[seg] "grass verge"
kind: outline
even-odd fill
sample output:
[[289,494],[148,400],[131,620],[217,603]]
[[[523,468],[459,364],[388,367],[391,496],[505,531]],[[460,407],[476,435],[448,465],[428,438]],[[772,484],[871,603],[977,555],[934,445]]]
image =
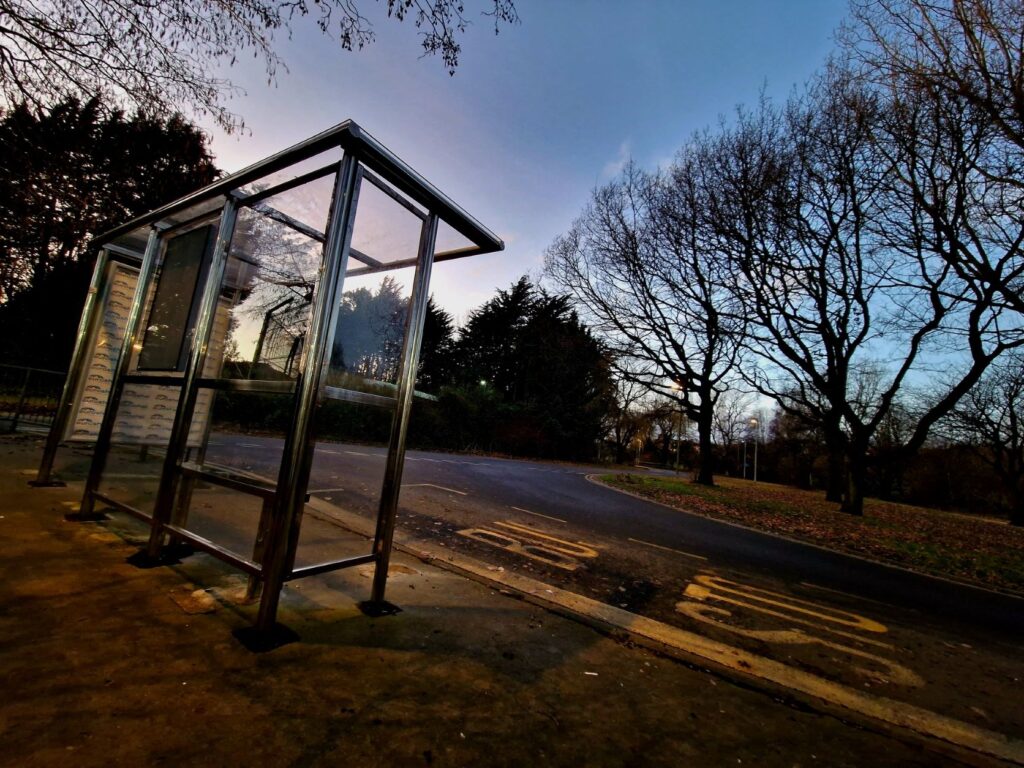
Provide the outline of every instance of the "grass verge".
[[716,487],[702,486],[683,479],[622,474],[601,475],[602,482],[682,510],[817,544],[837,551],[855,554],[918,571],[1024,594],[1024,530],[999,522],[931,509],[871,499],[866,501],[864,517],[853,517],[839,512],[836,505],[824,500],[823,494],[784,486],[727,478],[716,479]]

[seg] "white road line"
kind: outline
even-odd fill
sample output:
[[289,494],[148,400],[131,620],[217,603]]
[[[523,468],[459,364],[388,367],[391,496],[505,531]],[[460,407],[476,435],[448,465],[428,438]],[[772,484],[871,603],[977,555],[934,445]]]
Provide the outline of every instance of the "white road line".
[[528,514],[543,518],[564,524],[566,521],[558,518],[534,512],[521,508],[514,506],[510,506],[511,509]]
[[416,484],[404,484],[403,487],[430,487],[460,495],[467,496],[468,492],[461,491],[430,483],[418,483]]
[[249,443],[237,443],[236,446],[239,447],[252,448],[256,448],[263,447],[259,444]]
[[320,453],[332,455],[341,455],[341,452],[337,451],[330,450],[324,449],[318,449]]
[[907,610],[899,606],[854,594],[821,586],[807,582],[800,582],[800,585],[812,589],[838,595],[860,601],[872,603],[900,610]]
[[341,487],[336,487],[334,488],[329,488],[313,490],[308,491],[311,494],[319,494],[333,492],[342,492],[346,490]]
[[686,552],[676,549],[645,541],[632,538],[627,538],[631,542],[642,544],[651,547],[671,552],[687,557],[699,560],[706,561],[706,557]]
[[347,454],[366,457],[374,457],[374,454],[362,453],[363,452],[350,451],[346,450],[345,453]]

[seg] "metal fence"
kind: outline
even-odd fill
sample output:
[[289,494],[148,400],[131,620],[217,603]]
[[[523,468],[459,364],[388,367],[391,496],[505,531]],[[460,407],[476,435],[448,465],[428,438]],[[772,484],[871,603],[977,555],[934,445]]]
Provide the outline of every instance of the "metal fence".
[[0,364],[0,431],[14,432],[19,429],[48,428],[52,422],[57,409],[66,375],[65,372],[19,366]]

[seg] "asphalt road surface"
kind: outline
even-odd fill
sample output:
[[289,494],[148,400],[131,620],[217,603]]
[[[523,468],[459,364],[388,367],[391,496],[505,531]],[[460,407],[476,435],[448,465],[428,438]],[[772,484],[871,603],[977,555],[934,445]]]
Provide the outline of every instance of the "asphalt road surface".
[[[718,639],[841,683],[911,703],[1019,738],[1024,734],[1024,715],[1017,703],[1023,675],[1024,600],[889,567],[672,509],[611,490],[587,478],[608,468],[411,451],[406,456],[398,527],[503,569],[517,570],[549,583]],[[375,516],[385,461],[384,447],[347,444],[319,443],[310,483],[311,494],[354,513]],[[215,432],[205,459],[273,479],[277,472],[283,441],[271,438]],[[331,557],[329,540],[301,541],[297,563],[314,562]]]
[[[451,508],[480,518],[464,522],[490,522],[496,514],[536,524],[542,521],[571,526],[560,530],[612,538],[620,548],[639,550],[647,543],[706,559],[721,566],[745,570],[794,583],[807,583],[946,619],[1017,636],[1024,634],[1024,600],[879,564],[677,510],[616,492],[587,479],[588,475],[609,473],[606,467],[563,464],[410,451],[406,455],[401,506],[408,511],[436,505],[442,496]],[[353,511],[375,514],[386,449],[372,446],[323,443],[319,444],[309,490]],[[214,436],[208,458],[274,476],[283,441],[271,438],[219,434]]]

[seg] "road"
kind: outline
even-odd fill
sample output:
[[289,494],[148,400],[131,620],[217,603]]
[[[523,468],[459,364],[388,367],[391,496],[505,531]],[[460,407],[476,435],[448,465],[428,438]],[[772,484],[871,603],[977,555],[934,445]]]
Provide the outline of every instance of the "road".
[[[805,582],[949,620],[1019,636],[1024,633],[1024,600],[933,578],[758,532],[621,494],[586,479],[588,475],[608,473],[607,467],[574,465],[409,451],[406,460],[401,503],[407,512],[438,502],[438,496],[446,498],[453,511],[478,512],[482,521],[491,521],[495,513],[535,523],[540,519],[565,524],[585,537],[594,535],[616,539],[618,547],[638,549],[646,542],[704,558],[722,566],[745,570],[796,583]],[[384,448],[355,445],[319,445],[309,490],[356,512],[375,513],[385,456]],[[209,458],[273,475],[282,442],[273,438],[216,436]]]
[[[516,569],[546,582],[718,639],[833,680],[911,703],[1018,738],[1024,735],[1024,714],[1016,703],[1023,674],[1024,600],[889,567],[691,514],[619,493],[588,480],[588,475],[608,472],[606,468],[411,451],[406,456],[399,516],[400,528],[491,564],[493,568]],[[319,443],[311,478],[310,493],[354,513],[375,516],[386,454],[381,446]],[[207,460],[273,478],[280,459],[282,440],[216,432],[211,438]],[[300,541],[298,564],[323,560],[331,542]]]

